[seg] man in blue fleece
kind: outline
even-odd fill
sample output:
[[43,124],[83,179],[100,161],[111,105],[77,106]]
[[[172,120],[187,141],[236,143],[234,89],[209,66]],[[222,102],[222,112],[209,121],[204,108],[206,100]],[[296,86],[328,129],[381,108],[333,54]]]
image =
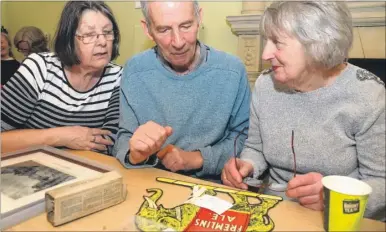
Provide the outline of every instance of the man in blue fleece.
[[[201,18],[201,9],[196,2],[141,2],[145,20],[141,22],[148,37],[156,43],[155,47],[135,56],[127,62],[124,68],[121,85],[119,130],[114,150],[114,154],[126,168],[150,167],[155,166],[205,179],[218,180],[222,169],[227,160],[234,155],[234,141],[236,137],[249,123],[249,114],[250,92],[246,71],[242,62],[236,57],[207,46],[197,40],[197,35]],[[247,130],[237,138],[237,155],[241,152],[242,146],[246,138]],[[169,149],[163,149],[168,145],[174,145]]]

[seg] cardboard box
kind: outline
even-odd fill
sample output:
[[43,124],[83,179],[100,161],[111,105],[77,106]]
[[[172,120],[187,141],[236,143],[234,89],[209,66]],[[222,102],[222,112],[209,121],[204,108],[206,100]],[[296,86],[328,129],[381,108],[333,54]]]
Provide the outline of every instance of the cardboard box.
[[57,226],[82,217],[123,202],[126,198],[127,191],[121,175],[115,171],[110,171],[112,172],[105,173],[98,177],[78,182],[51,190],[51,191],[46,192],[45,197],[47,217],[48,220],[53,226]]

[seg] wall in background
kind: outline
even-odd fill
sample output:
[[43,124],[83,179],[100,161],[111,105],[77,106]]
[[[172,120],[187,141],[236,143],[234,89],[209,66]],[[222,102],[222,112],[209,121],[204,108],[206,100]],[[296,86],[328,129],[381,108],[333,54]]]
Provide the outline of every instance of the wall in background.
[[[40,28],[44,33],[48,33],[52,39],[55,32],[56,26],[60,16],[61,11],[65,3],[61,1],[55,2],[31,2],[27,1],[23,2],[17,1],[12,2],[10,1],[2,1],[1,3],[2,23],[7,29],[10,35],[12,42],[13,43],[13,38],[17,31],[24,26],[35,26]],[[24,56],[16,50],[13,44],[13,52],[16,57],[16,59],[21,60]]]
[[[16,32],[24,26],[36,26],[43,30],[51,39],[54,37],[58,21],[65,2],[63,1],[53,1],[55,2],[43,1],[39,2],[35,1],[1,1],[1,17],[2,23],[8,30],[12,39]],[[226,21],[226,16],[240,14],[242,7],[242,2],[199,2],[203,10],[203,26],[200,32],[200,38],[203,42],[220,50],[236,55],[237,53],[237,37],[231,31],[229,26]],[[113,2],[107,1],[107,3],[112,9],[118,22],[121,32],[121,40],[120,55],[116,61],[119,64],[123,65],[127,59],[139,52],[144,50],[152,46],[152,42],[148,40],[144,34],[140,25],[140,21],[142,17],[142,13],[140,9],[135,9],[135,2],[131,1],[115,1]],[[24,57],[13,47],[14,54],[19,61]]]
[[2,10],[1,15],[1,23],[2,25],[6,25],[7,24],[7,20],[6,17],[5,12],[7,12],[7,4],[2,4],[1,2],[1,12]]

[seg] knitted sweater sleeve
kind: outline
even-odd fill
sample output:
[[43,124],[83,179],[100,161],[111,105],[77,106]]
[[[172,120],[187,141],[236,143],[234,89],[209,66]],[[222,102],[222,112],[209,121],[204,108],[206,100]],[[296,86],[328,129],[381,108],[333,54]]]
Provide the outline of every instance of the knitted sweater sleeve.
[[372,188],[372,192],[370,195],[365,213],[365,217],[367,217],[378,220],[386,220],[385,213],[386,206],[385,201],[385,190],[386,188],[385,183],[386,173],[385,166],[386,168],[385,157],[385,89],[383,88],[378,90],[377,93],[372,93],[375,98],[363,107],[367,112],[364,117],[358,125],[357,132],[355,135],[356,145],[359,167],[359,178],[369,184]]

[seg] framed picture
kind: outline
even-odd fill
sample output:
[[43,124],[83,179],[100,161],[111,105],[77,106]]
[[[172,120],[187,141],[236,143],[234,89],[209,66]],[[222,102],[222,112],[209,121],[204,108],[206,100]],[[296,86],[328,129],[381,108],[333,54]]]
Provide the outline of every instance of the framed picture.
[[82,180],[99,176],[105,173],[113,170],[112,168],[98,163],[49,146],[40,146],[11,153],[3,154],[1,160],[1,223],[0,228],[2,229],[13,225],[44,212],[45,208],[45,201],[44,203],[45,192],[57,187],[62,186]]

